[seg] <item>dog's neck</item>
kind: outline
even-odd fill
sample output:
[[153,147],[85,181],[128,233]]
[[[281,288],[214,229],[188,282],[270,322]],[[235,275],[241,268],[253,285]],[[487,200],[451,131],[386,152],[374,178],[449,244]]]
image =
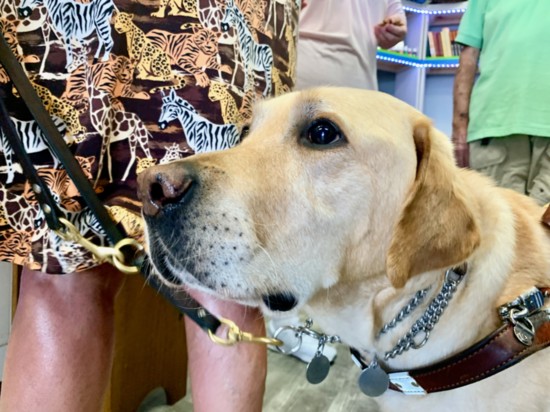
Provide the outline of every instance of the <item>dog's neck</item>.
[[[356,348],[367,359],[384,359],[385,354],[393,348],[397,341],[407,333],[411,327],[422,315],[431,301],[440,291],[445,275],[444,270],[429,272],[421,275],[401,289],[396,289],[391,286],[385,275],[375,276],[366,288],[365,282],[356,284],[336,285],[328,297],[324,294],[315,297],[306,308],[307,312],[325,333],[338,335],[346,345]],[[386,366],[391,369],[400,369],[420,367],[442,359],[450,353],[458,351],[468,346],[498,326],[499,318],[494,306],[498,293],[481,301],[475,297],[476,280],[467,279],[456,289],[455,296],[449,303],[450,310],[445,315],[444,324],[435,326],[425,347],[405,352],[393,359],[387,361]],[[429,288],[424,298],[413,312],[385,334],[379,335],[383,325],[395,318],[401,308],[407,305],[417,292]],[[362,302],[361,307],[343,304],[335,310],[333,298],[335,296],[347,296],[347,302]],[[476,302],[469,310],[458,310],[464,302]],[[476,319],[472,319],[473,312],[484,313]],[[449,345],[449,334],[453,337]]]

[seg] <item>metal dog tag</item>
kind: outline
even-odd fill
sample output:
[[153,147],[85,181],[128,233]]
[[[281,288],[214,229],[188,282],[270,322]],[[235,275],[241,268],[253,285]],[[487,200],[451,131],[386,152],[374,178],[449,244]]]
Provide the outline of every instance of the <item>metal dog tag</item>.
[[321,354],[317,354],[310,362],[307,367],[306,373],[306,377],[309,383],[313,384],[317,384],[323,381],[327,376],[329,372],[330,368],[330,362],[327,357]]
[[358,379],[358,384],[360,388],[363,393],[370,397],[376,397],[382,395],[389,387],[389,381],[390,383],[389,375],[382,369],[378,365],[374,365],[367,368],[363,370]]
[[533,344],[535,333],[535,329],[531,321],[526,318],[518,319],[515,324],[513,330],[515,336],[520,342],[526,346],[530,346]]

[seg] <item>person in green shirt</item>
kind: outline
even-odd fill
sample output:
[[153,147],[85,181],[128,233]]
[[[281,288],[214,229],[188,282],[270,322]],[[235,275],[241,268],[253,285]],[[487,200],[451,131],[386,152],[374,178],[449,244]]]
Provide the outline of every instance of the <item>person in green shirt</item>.
[[470,0],[460,24],[456,41],[465,46],[461,53],[459,67],[455,80],[452,137],[458,164],[464,167],[468,166],[490,176],[500,185],[528,195],[541,204],[549,203],[550,199],[550,112],[550,56],[547,41],[550,37],[550,26],[547,18],[550,14],[550,2],[537,0],[520,1],[514,0]]

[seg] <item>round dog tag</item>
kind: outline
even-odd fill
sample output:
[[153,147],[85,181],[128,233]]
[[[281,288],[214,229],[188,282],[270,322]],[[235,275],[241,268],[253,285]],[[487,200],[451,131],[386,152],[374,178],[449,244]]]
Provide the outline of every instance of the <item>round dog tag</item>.
[[322,354],[318,356],[315,356],[308,365],[306,372],[306,377],[309,383],[313,384],[317,384],[323,381],[327,376],[329,372],[330,366],[330,362],[327,357]]
[[370,397],[376,397],[382,395],[389,387],[389,376],[384,370],[377,366],[373,366],[363,370],[359,377],[358,382],[360,388],[363,393]]

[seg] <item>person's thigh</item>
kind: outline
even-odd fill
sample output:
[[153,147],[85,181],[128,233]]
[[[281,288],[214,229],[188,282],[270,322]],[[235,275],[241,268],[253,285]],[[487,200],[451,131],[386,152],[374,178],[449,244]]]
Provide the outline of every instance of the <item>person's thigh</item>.
[[534,136],[531,137],[532,153],[531,165],[527,187],[527,194],[541,205],[544,205],[550,202],[550,137],[538,137]]
[[470,143],[470,167],[475,170],[484,174],[492,178],[499,186],[509,188],[523,194],[526,194],[529,173],[531,153],[530,142],[529,138],[525,135],[512,135],[507,137],[484,140],[477,141]]

